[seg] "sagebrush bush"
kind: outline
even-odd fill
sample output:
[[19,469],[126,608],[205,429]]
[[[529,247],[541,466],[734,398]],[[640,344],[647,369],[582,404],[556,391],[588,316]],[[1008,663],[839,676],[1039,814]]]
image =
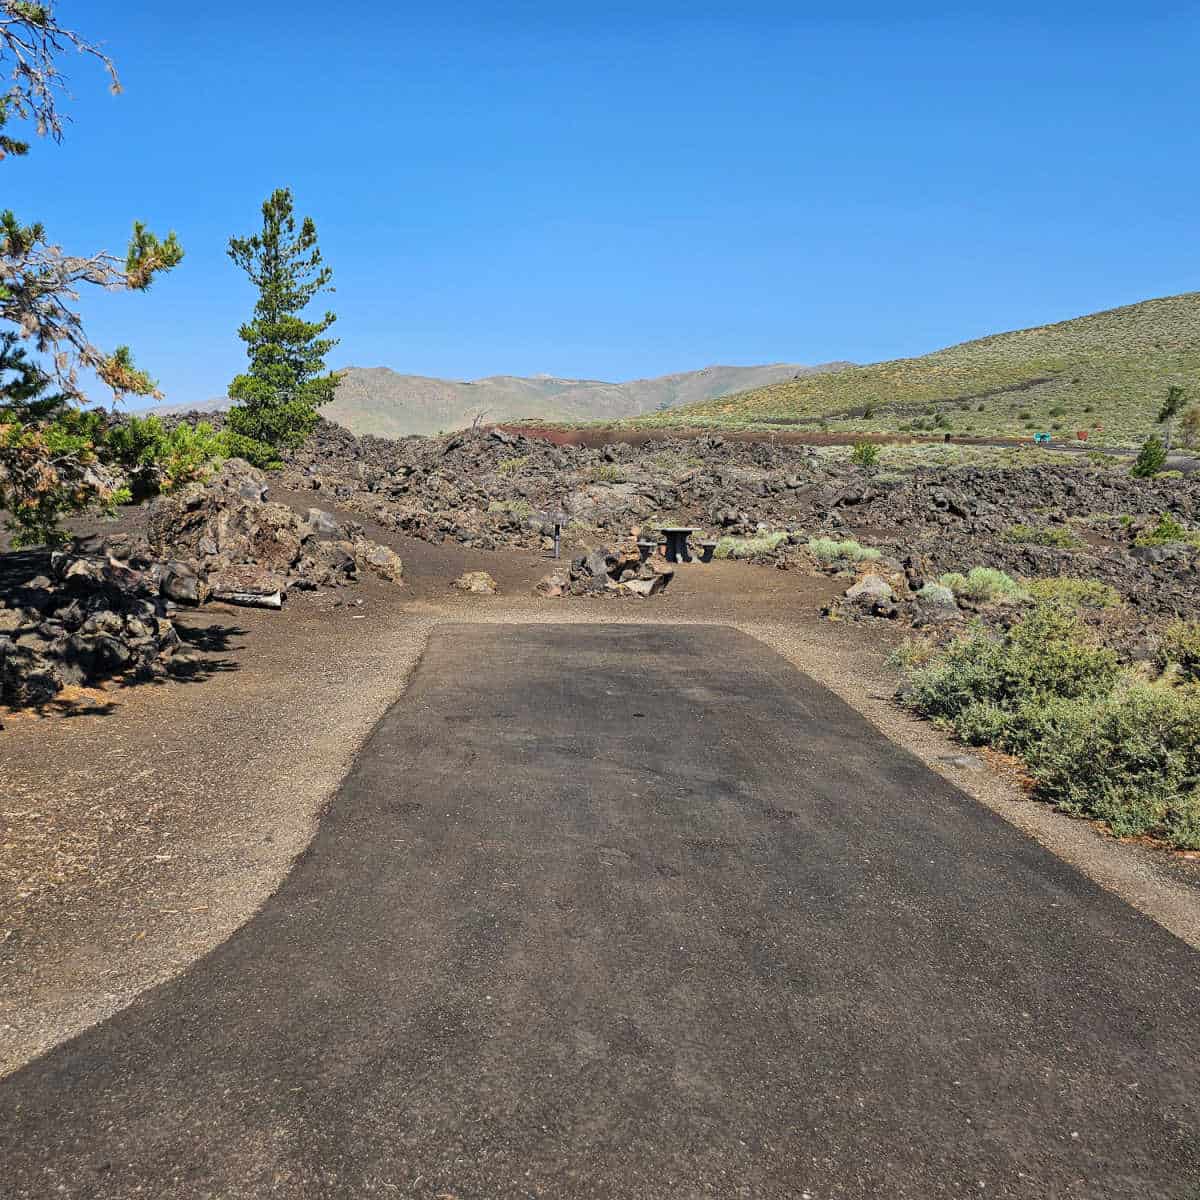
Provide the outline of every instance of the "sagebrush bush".
[[489,503],[488,509],[489,513],[505,514],[522,519],[530,517],[533,513],[532,505],[527,500],[494,500]]
[[1062,603],[1078,609],[1102,609],[1114,607],[1120,604],[1120,595],[1114,588],[1097,580],[1063,576],[1034,580],[1027,585],[1028,592],[1035,601],[1046,603]]
[[828,563],[841,560],[853,562],[876,561],[881,557],[881,552],[875,548],[865,547],[853,539],[839,541],[832,538],[822,537],[811,539],[808,544],[808,549],[818,561]]
[[1103,819],[1117,836],[1152,834],[1165,837],[1176,845],[1200,849],[1200,811],[1196,789],[1200,765],[1200,695],[1189,689],[1170,690],[1138,684],[1120,687],[1101,700],[1047,702],[1038,717],[1038,737],[1030,739],[1023,752],[1040,795],[1066,811]]
[[1166,629],[1160,641],[1157,658],[1160,666],[1164,668],[1175,663],[1187,679],[1200,683],[1200,622],[1189,622],[1180,620],[1173,623]]
[[[978,744],[983,740],[1014,750],[1026,739],[1024,730],[1032,711],[1024,711],[1051,698],[1084,699],[1104,695],[1114,687],[1121,672],[1114,652],[1095,645],[1076,616],[1058,607],[1035,608],[1001,637],[994,637],[977,624],[966,636],[956,639],[929,663],[909,674],[909,703],[921,713],[950,725],[963,740]],[[988,705],[986,738],[977,731],[984,715],[974,709]],[[1001,710],[1002,720],[991,709]]]
[[951,590],[956,596],[978,603],[991,603],[1001,601],[1017,601],[1025,598],[1028,594],[1017,582],[1001,570],[985,567],[974,567],[967,574],[951,573],[943,575],[940,581],[941,585]]
[[618,465],[606,463],[592,467],[588,473],[590,478],[595,482],[616,483],[624,482],[625,474]]
[[714,551],[714,557],[725,559],[729,558],[736,559],[748,558],[772,552],[789,539],[790,535],[785,531],[775,531],[748,538],[729,536],[721,537]]
[[952,729],[967,744],[992,746],[1021,756],[1027,764],[1038,796],[1067,811],[1101,819],[1118,835],[1152,834],[1180,847],[1200,848],[1200,691],[1192,687],[1168,688],[1133,682],[1121,669],[1114,653],[1094,643],[1077,617],[1060,605],[1038,605],[1000,638],[979,626],[924,660],[914,653],[895,660],[908,676],[903,698],[910,707]]
[[938,604],[951,605],[955,604],[955,594],[950,588],[938,583],[927,582],[916,592],[917,598]]
[[1010,527],[1001,537],[1008,543],[1041,545],[1067,549],[1078,547],[1083,543],[1070,529],[1045,526],[1034,526],[1026,524],[1018,524]]
[[496,474],[503,476],[507,476],[515,473],[519,471],[529,462],[529,455],[510,457],[500,462],[496,468]]

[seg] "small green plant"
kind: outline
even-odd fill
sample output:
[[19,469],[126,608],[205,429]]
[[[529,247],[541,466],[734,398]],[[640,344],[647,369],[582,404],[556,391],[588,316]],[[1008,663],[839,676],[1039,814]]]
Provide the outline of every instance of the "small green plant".
[[1017,602],[1026,598],[1028,594],[1019,584],[1003,571],[997,569],[979,566],[971,569],[966,575],[959,573],[950,573],[943,575],[940,581],[941,585],[951,590],[956,597],[982,604],[1001,602]]
[[821,563],[831,563],[837,561],[861,562],[866,561],[877,561],[881,556],[881,552],[875,548],[865,547],[853,539],[839,540],[823,537],[809,540],[808,551]]
[[1131,475],[1136,478],[1150,478],[1162,470],[1166,461],[1167,453],[1163,442],[1156,436],[1152,435],[1146,439],[1142,446],[1131,470]]
[[927,582],[916,593],[917,597],[928,602],[941,605],[952,605],[956,604],[954,592],[950,588],[938,583]]
[[489,503],[488,513],[504,514],[521,519],[525,519],[533,515],[532,505],[526,500],[521,499],[517,500],[494,500]]
[[1038,603],[1061,603],[1077,609],[1088,609],[1097,610],[1115,607],[1120,604],[1120,596],[1114,588],[1097,580],[1062,576],[1031,581],[1028,585],[1029,594]]
[[880,447],[876,444],[864,441],[855,443],[851,452],[850,458],[852,463],[865,469],[874,468],[878,463],[880,456]]
[[720,539],[714,551],[714,557],[724,559],[741,559],[754,557],[761,554],[771,553],[788,540],[789,534],[784,531],[774,531],[747,538],[725,536]]
[[1077,548],[1083,543],[1070,529],[1045,526],[1033,526],[1025,524],[1017,524],[1006,530],[1001,539],[1010,543],[1040,545],[1066,549]]
[[496,469],[496,474],[505,477],[512,475],[518,472],[528,463],[529,459],[528,455],[507,458],[499,463]]
[[1134,545],[1141,547],[1161,546],[1180,543],[1200,545],[1200,531],[1189,530],[1169,514],[1160,515],[1156,524],[1152,529],[1134,538]]
[[1160,667],[1164,669],[1172,664],[1178,665],[1185,678],[1193,682],[1200,682],[1200,622],[1178,620],[1170,625],[1164,632],[1160,641],[1157,658]]
[[619,483],[624,481],[624,473],[618,465],[605,463],[592,467],[588,473],[590,479],[595,482],[610,483]]

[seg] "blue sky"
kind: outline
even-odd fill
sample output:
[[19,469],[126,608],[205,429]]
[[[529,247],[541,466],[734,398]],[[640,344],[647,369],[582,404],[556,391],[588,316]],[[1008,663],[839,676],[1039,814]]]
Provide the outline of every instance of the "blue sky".
[[4,162],[4,202],[72,250],[122,249],[133,217],[179,233],[188,258],[146,297],[95,297],[86,304],[93,334],[105,344],[128,342],[174,403],[217,396],[245,361],[236,333],[254,298],[224,251],[229,235],[254,229],[262,200],[276,186],[291,186],[301,212],[313,215],[336,279],[339,344],[330,361],[458,378],[507,373],[623,379],[726,362],[873,360],[922,352],[971,337],[1199,287],[1196,256],[1200,19],[1195,5],[853,5],[657,3],[389,3],[253,0],[232,15],[199,5],[58,0],[59,17],[106,45],[121,70],[126,92],[113,98],[91,63],[70,59],[73,123],[62,146],[41,142],[27,159]]

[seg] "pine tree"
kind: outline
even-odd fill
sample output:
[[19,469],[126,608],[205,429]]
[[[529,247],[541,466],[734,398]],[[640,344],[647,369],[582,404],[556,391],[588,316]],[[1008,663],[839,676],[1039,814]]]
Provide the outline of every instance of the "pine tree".
[[231,447],[260,464],[276,459],[278,448],[301,446],[317,420],[317,409],[333,398],[337,375],[326,371],[324,357],[338,340],[323,336],[337,318],[329,310],[317,321],[308,321],[300,315],[317,293],[331,290],[332,270],[323,264],[313,220],[305,216],[297,229],[290,189],[277,189],[263,205],[263,228],[248,238],[230,238],[228,256],[243,269],[259,293],[252,320],[239,329],[251,366],[231,382],[228,395],[236,402],[229,412],[229,428],[244,441]]
[[1181,410],[1186,399],[1186,394],[1183,388],[1177,385],[1170,385],[1165,399],[1158,415],[1158,423],[1165,425],[1165,447],[1168,452],[1171,448],[1172,422]]
[[1148,478],[1152,477],[1164,469],[1167,456],[1167,452],[1161,440],[1155,435],[1151,435],[1143,444],[1131,470],[1133,476],[1139,478]]
[[[91,342],[76,304],[84,286],[111,291],[146,291],[157,275],[175,267],[184,255],[173,233],[162,241],[137,222],[124,259],[102,251],[85,255],[71,254],[50,240],[41,223],[23,224],[8,210],[0,212],[0,431],[0,503],[17,544],[53,543],[63,537],[58,523],[63,515],[112,499],[112,482],[95,469],[99,419],[80,409],[87,401],[82,381],[90,371],[110,388],[115,402],[129,395],[158,396],[154,381],[134,365],[128,346],[107,350]],[[69,48],[96,59],[110,76],[114,93],[121,90],[114,65],[100,49],[60,23],[50,2],[0,0],[0,160],[29,153],[31,142],[8,133],[9,122],[23,122],[34,135],[61,141],[67,116],[58,107],[66,83],[57,63]]]

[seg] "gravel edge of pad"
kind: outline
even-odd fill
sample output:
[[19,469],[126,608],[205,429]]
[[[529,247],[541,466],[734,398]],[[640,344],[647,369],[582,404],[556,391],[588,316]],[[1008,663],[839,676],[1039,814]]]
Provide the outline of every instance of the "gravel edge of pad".
[[269,795],[233,828],[223,829],[211,845],[203,847],[206,863],[218,842],[229,844],[240,837],[259,848],[252,859],[223,864],[225,869],[199,875],[194,898],[201,913],[181,914],[156,929],[154,937],[135,942],[100,962],[82,963],[68,991],[47,988],[38,979],[23,979],[4,991],[0,1008],[0,1028],[5,1032],[0,1057],[0,1078],[127,1007],[142,993],[183,973],[251,920],[279,887],[314,838],[322,814],[338,790],[359,749],[383,716],[404,694],[438,621],[401,615],[378,654],[394,669],[388,679],[366,680],[360,673],[354,702],[343,705],[334,724],[323,726],[301,754],[286,735],[271,750],[277,770],[265,770],[261,756],[240,762],[249,786],[260,788],[269,780]]

